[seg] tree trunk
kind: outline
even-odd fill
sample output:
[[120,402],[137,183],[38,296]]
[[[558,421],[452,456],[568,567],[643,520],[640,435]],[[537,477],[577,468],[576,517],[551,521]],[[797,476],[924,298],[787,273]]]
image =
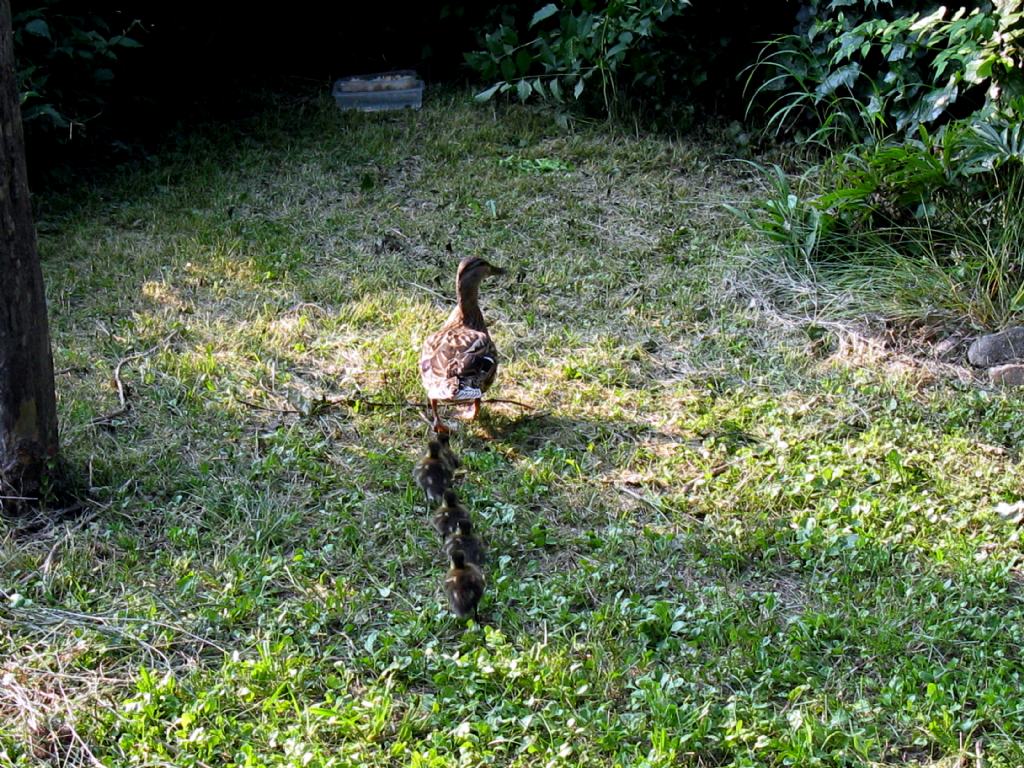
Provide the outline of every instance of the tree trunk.
[[56,458],[58,447],[54,376],[43,281],[38,254],[27,180],[24,142],[14,62],[10,0],[0,0],[0,171],[0,508],[19,508],[38,494],[48,463]]

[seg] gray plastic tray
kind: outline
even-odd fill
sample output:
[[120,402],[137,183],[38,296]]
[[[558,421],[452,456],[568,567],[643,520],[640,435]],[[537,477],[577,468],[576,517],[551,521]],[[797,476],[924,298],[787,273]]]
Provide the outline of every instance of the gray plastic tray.
[[377,111],[408,108],[419,109],[422,104],[423,82],[417,78],[414,71],[397,71],[341,78],[335,82],[332,92],[338,107],[344,110]]

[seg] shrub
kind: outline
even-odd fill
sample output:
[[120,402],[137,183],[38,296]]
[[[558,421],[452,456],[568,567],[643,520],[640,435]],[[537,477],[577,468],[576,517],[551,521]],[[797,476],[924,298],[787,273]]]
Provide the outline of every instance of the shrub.
[[[483,36],[482,49],[465,55],[467,62],[489,86],[477,95],[483,102],[506,93],[521,100],[538,99],[561,104],[577,104],[586,109],[611,115],[628,105],[663,123],[689,119],[701,104],[716,109],[733,109],[736,77],[756,49],[754,40],[763,39],[766,28],[775,31],[786,5],[782,0],[763,1],[749,0],[727,4],[692,3],[688,0],[613,0],[603,4],[588,0],[566,0],[560,4],[549,3],[522,19],[506,12],[500,24]],[[737,15],[745,18],[745,25],[734,24]]]
[[1024,92],[1020,39],[1024,31],[1024,16],[1016,4],[1006,2],[952,10],[943,5],[926,12],[924,3],[895,3],[890,0],[851,0],[825,3],[815,0],[806,7],[803,30],[769,42],[749,74],[748,88],[752,88],[752,104],[764,108],[768,126],[777,134],[790,133],[806,126],[816,139],[870,141],[894,135],[913,136],[922,125],[931,128],[956,119],[1019,118],[1020,97]]
[[513,90],[522,102],[534,95],[560,102],[569,97],[579,101],[588,85],[596,82],[604,109],[611,111],[623,75],[630,77],[634,83],[650,85],[657,77],[657,65],[660,57],[656,40],[664,35],[666,22],[689,5],[689,0],[642,0],[636,3],[614,0],[602,8],[582,6],[578,11],[568,5],[560,9],[554,2],[545,5],[533,14],[527,28],[539,30],[533,39],[521,43],[516,26],[507,22],[485,36],[485,50],[467,54],[467,62],[487,80],[496,82],[478,96],[482,100]]
[[22,105],[22,118],[30,138],[41,133],[59,140],[69,140],[81,128],[105,110],[107,89],[114,77],[114,67],[121,51],[141,45],[136,39],[127,35],[134,23],[126,23],[124,32],[114,31],[113,14],[109,17],[83,10],[76,4],[59,0],[40,0],[35,7],[22,11],[13,17],[15,51]]

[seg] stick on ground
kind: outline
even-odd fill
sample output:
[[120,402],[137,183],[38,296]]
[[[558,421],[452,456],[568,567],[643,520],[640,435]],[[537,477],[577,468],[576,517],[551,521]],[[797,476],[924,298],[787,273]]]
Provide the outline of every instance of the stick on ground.
[[179,333],[175,330],[154,346],[142,352],[131,355],[121,359],[115,367],[113,377],[117,390],[120,407],[114,411],[105,415],[97,417],[90,421],[90,425],[111,425],[114,419],[127,413],[130,409],[121,375],[122,368],[128,363],[146,357],[163,348]]

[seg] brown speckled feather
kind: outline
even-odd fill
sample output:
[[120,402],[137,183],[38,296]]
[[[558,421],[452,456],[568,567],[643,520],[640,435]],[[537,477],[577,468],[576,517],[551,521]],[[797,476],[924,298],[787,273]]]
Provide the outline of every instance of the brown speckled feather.
[[460,324],[442,329],[428,338],[423,345],[420,364],[422,381],[429,397],[440,401],[479,399],[493,382],[497,374],[498,360],[497,349],[486,330],[479,331]]
[[456,280],[458,304],[440,330],[428,337],[422,346],[420,358],[420,371],[422,382],[429,399],[436,401],[463,401],[480,399],[495,380],[498,366],[498,352],[490,336],[477,300],[478,287],[481,280],[489,274],[501,274],[501,270],[478,258],[469,258],[461,261]]

